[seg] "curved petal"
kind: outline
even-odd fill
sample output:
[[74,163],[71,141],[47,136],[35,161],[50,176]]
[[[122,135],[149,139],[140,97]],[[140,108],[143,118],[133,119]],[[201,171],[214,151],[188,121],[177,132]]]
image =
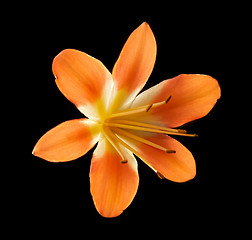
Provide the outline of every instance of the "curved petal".
[[160,134],[149,134],[145,135],[137,133],[142,137],[151,142],[159,145],[169,150],[175,150],[177,153],[168,153],[164,151],[144,143],[137,142],[131,139],[126,139],[130,144],[136,151],[138,157],[142,159],[145,163],[159,173],[164,177],[172,181],[177,182],[184,182],[189,180],[195,177],[196,173],[196,167],[194,158],[189,150],[180,143],[174,139],[166,135]]
[[102,63],[98,60],[86,54],[86,53],[71,49],[66,49],[56,56],[53,62],[53,72],[56,78],[56,83],[61,92],[73,103],[75,104],[80,111],[90,118],[97,118],[98,113],[96,104],[103,98],[103,95],[107,95],[104,98],[109,95],[108,89],[112,89],[112,77],[110,73]]
[[170,94],[171,98],[170,101],[165,105],[152,109],[141,118],[146,119],[151,122],[160,122],[160,123],[170,127],[177,127],[194,120],[202,117],[209,113],[221,95],[219,84],[215,79],[208,75],[190,74],[183,74],[168,80],[166,80],[140,94],[135,100],[132,105],[132,107],[137,107],[143,105],[164,101]]
[[126,102],[133,99],[143,87],[148,79],[153,69],[155,63],[156,55],[156,43],[155,38],[151,29],[148,24],[145,22],[137,28],[130,36],[126,42],[115,65],[113,69],[112,74],[117,90],[123,95],[123,99],[119,100]]
[[90,150],[97,142],[100,133],[100,129],[99,125],[92,121],[88,119],[77,119],[73,120],[67,121],[60,124],[49,131],[41,137],[35,146],[33,150],[33,154],[39,157],[52,162],[61,162],[70,161],[80,157]]
[[95,206],[97,210],[102,216],[107,217],[115,217],[119,215],[129,206],[133,199],[136,193],[138,188],[139,180],[137,169],[137,164],[134,156],[130,153],[126,149],[122,147],[121,149],[124,155],[127,156],[128,164],[121,164],[121,158],[109,142],[105,139],[101,140],[93,154],[90,171],[90,182],[91,192],[94,202]]

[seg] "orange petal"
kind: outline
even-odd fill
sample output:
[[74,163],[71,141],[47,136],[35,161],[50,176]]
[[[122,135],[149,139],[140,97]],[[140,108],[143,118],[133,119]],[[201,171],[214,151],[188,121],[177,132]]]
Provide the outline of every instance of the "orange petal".
[[139,180],[137,169],[137,164],[134,156],[130,153],[125,148],[121,148],[123,154],[127,157],[128,163],[121,164],[123,163],[119,162],[122,160],[118,154],[106,139],[102,139],[104,140],[100,141],[93,155],[90,171],[90,180],[91,192],[94,202],[95,206],[97,210],[102,216],[107,217],[115,217],[119,215],[129,206],[133,199],[136,193],[138,188]]
[[100,130],[98,125],[94,122],[88,119],[77,119],[64,122],[55,127],[42,136],[34,147],[33,154],[39,157],[52,162],[63,162],[73,160],[82,156],[94,146],[98,140]]
[[[144,143],[137,142],[134,140],[130,140],[130,145],[137,151],[137,156],[141,158],[144,162],[166,178],[172,181],[177,182],[185,182],[195,177],[196,171],[196,167],[194,158],[189,150],[180,143],[174,139],[166,135],[160,134],[150,134],[144,135],[142,134],[138,136],[144,137],[144,138],[169,150],[175,150],[177,153],[167,153],[164,151]],[[129,139],[126,140],[129,142]],[[136,130],[134,133],[136,134]]]
[[[71,49],[66,49],[56,56],[53,62],[53,72],[56,78],[56,83],[62,93],[72,102],[76,105],[79,110],[89,117],[94,117],[89,113],[93,111],[91,104],[92,105],[99,100],[104,92],[104,88],[107,95],[108,85],[112,85],[112,77],[110,73],[102,63],[98,60],[86,54],[86,53]],[[97,115],[97,113],[93,113],[93,115]]]
[[164,81],[140,94],[133,103],[132,107],[155,103],[156,102],[164,101],[171,94],[171,100],[165,105],[150,110],[143,118],[148,119],[149,122],[159,121],[169,127],[177,127],[194,120],[202,117],[209,113],[221,95],[219,84],[215,79],[208,75],[190,74],[182,74],[178,76]]
[[151,29],[148,24],[144,22],[144,23],[137,28],[130,36],[126,42],[114,67],[112,74],[118,90],[124,90],[128,93],[124,100],[127,101],[126,97],[130,98],[134,98],[138,92],[142,89],[149,77],[153,69],[155,63],[156,55],[156,43],[155,38]]

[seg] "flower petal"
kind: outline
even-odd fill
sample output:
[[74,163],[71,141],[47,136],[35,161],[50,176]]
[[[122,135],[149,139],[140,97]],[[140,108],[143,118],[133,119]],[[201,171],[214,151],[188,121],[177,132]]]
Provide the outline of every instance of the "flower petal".
[[146,119],[150,122],[160,122],[169,127],[177,127],[206,115],[212,109],[216,102],[220,97],[220,88],[218,83],[215,79],[208,75],[190,74],[182,74],[178,76],[164,81],[140,94],[133,103],[131,107],[137,107],[143,105],[164,101],[171,94],[171,100],[166,104],[160,107],[154,108],[142,117]]
[[94,106],[98,100],[102,98],[103,94],[107,95],[109,94],[108,89],[112,88],[112,77],[110,73],[102,63],[98,60],[86,54],[86,53],[71,49],[66,49],[56,56],[53,62],[53,72],[56,78],[56,83],[61,92],[73,103],[75,104],[80,111],[90,118],[97,118],[97,106]]
[[149,141],[165,148],[168,150],[175,150],[177,153],[168,153],[155,147],[142,143],[138,142],[135,140],[127,138],[125,139],[128,144],[136,150],[137,156],[143,160],[146,164],[169,180],[176,182],[185,182],[195,177],[196,171],[196,167],[194,158],[189,150],[180,143],[174,139],[166,135],[160,134],[150,134],[142,133],[138,131],[134,131],[134,134],[139,136]]
[[156,43],[155,38],[151,29],[148,24],[144,22],[144,23],[137,28],[130,36],[126,42],[115,65],[112,73],[114,81],[116,85],[118,91],[127,93],[123,94],[125,98],[120,100],[128,101],[133,99],[143,87],[148,79],[153,69],[155,63],[156,55]]
[[33,154],[39,157],[52,162],[61,162],[70,161],[80,157],[90,150],[97,142],[99,137],[100,129],[99,125],[92,121],[88,119],[77,119],[64,122],[55,127],[42,136],[34,147]]
[[119,155],[112,146],[106,139],[102,139],[99,143],[93,155],[90,171],[90,180],[91,192],[94,202],[95,206],[97,210],[102,216],[107,217],[115,217],[119,215],[129,206],[133,199],[136,193],[138,188],[139,180],[137,169],[137,164],[135,159],[132,153],[122,147],[121,149],[124,155],[127,156],[128,163],[124,164],[120,163],[121,159]]

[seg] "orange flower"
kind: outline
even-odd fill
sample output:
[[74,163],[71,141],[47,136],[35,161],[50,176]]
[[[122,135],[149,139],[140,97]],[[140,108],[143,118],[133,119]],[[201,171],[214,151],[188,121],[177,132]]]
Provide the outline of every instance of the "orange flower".
[[90,171],[91,192],[96,209],[103,217],[114,217],[120,215],[131,203],[137,191],[139,179],[135,155],[141,159],[161,177],[177,182],[184,182],[194,178],[196,171],[195,161],[190,151],[177,141],[170,137],[171,135],[194,136],[181,129],[174,129],[190,121],[203,117],[212,109],[220,95],[220,87],[215,79],[207,75],[191,74],[182,74],[176,77],[164,81],[138,95],[152,72],[156,57],[156,43],[155,38],[148,24],[143,22],[130,36],[124,46],[111,74],[100,61],[80,51],[69,49],[63,51],[53,60],[53,72],[56,78],[56,83],[61,92],[88,118],[77,119],[64,122],[49,131],[40,138],[33,150],[33,154],[51,162],[65,162],[81,157],[99,142],[93,154]]

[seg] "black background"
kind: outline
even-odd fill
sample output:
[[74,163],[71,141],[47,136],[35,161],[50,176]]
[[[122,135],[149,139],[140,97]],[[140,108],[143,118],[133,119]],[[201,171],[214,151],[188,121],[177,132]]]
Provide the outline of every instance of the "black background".
[[[102,233],[97,230],[103,228],[103,233],[113,236],[119,232],[125,234],[137,230],[141,233],[148,233],[168,237],[172,234],[193,236],[197,234],[206,236],[218,234],[221,229],[224,234],[230,223],[235,222],[234,217],[239,211],[230,200],[236,195],[238,190],[234,183],[235,178],[231,168],[235,166],[228,154],[231,149],[225,145],[227,129],[227,117],[230,113],[228,102],[230,79],[230,71],[236,51],[233,46],[237,28],[233,8],[207,3],[202,4],[182,3],[173,4],[163,1],[164,4],[152,3],[147,7],[149,3],[139,4],[134,3],[103,4],[97,3],[93,5],[64,3],[59,6],[34,6],[28,21],[30,59],[28,80],[31,82],[29,95],[32,100],[29,105],[31,110],[30,123],[32,139],[28,156],[22,165],[26,167],[25,183],[17,197],[22,200],[20,206],[24,213],[27,232],[31,227],[39,234],[76,234],[84,238],[91,231],[94,235]],[[187,126],[188,132],[197,133],[199,138],[187,138],[175,137],[193,153],[197,166],[197,176],[187,183],[175,183],[168,180],[160,180],[155,173],[138,159],[140,183],[136,197],[128,208],[117,218],[107,219],[100,216],[95,209],[89,189],[89,168],[93,150],[77,160],[65,163],[51,163],[31,155],[34,145],[45,132],[64,121],[84,117],[59,91],[54,81],[51,66],[54,57],[63,49],[70,48],[81,50],[98,59],[111,71],[121,49],[131,32],[144,21],[148,22],[156,37],[158,50],[156,63],[152,74],[144,90],[164,80],[182,73],[198,73],[207,74],[217,79],[222,90],[222,96],[213,109],[207,116]]]

